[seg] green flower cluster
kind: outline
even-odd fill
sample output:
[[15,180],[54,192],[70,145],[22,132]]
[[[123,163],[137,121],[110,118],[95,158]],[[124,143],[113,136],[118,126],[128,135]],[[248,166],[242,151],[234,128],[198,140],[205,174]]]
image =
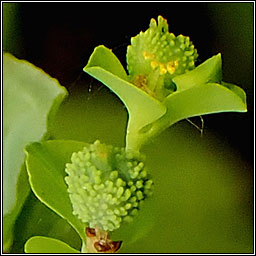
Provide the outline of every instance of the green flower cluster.
[[182,74],[195,68],[195,62],[198,56],[197,51],[190,40],[190,38],[182,35],[176,37],[173,33],[169,33],[169,30],[167,22],[163,17],[158,16],[158,25],[155,19],[151,19],[149,28],[145,32],[141,32],[136,36],[131,39],[131,45],[128,46],[127,53],[127,67],[129,74],[132,83],[144,90],[152,96],[160,100],[161,100],[176,89],[174,83],[172,83],[172,78],[178,75]]
[[132,151],[127,151],[123,148],[114,147],[110,145],[101,144],[98,140],[93,143],[79,152],[74,152],[71,157],[71,163],[67,163],[65,171],[69,175],[64,179],[68,185],[68,191],[73,207],[73,214],[78,216],[84,223],[88,223],[90,228],[99,228],[105,231],[112,231],[120,227],[121,221],[131,221],[138,211],[143,200],[147,197],[152,194],[152,180],[148,178],[148,174],[144,167],[144,157],[141,153]]

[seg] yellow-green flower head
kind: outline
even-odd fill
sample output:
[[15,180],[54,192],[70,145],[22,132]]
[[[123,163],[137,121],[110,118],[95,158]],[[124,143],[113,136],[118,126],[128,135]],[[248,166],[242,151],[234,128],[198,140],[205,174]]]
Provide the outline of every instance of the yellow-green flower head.
[[158,24],[155,19],[151,19],[149,27],[145,32],[141,32],[136,36],[131,39],[131,45],[128,46],[127,53],[127,67],[131,81],[131,82],[156,98],[161,100],[171,92],[175,90],[174,84],[172,82],[172,78],[178,75],[182,74],[195,68],[195,62],[198,56],[197,51],[190,40],[190,38],[182,35],[176,37],[173,33],[169,33],[169,30],[167,22],[163,17],[158,16]]
[[102,144],[98,141],[84,148],[82,151],[72,153],[71,163],[67,163],[65,171],[68,175],[65,179],[68,186],[68,191],[73,207],[73,214],[78,216],[84,223],[88,223],[90,228],[99,228],[105,231],[112,231],[120,227],[121,221],[131,221],[138,211],[143,200],[147,197],[152,194],[152,185],[153,183],[144,167],[144,156],[140,152],[127,151],[123,148],[119,148]]

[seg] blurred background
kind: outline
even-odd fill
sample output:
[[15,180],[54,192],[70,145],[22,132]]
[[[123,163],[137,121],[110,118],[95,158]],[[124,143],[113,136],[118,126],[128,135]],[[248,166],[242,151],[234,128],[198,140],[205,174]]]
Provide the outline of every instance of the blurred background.
[[[156,183],[155,194],[160,195],[147,202],[143,217],[113,235],[129,241],[123,252],[131,252],[228,253],[253,253],[253,210],[254,116],[254,86],[253,3],[162,3],[99,3],[3,3],[3,50],[12,53],[18,58],[26,59],[56,78],[68,89],[70,96],[63,103],[51,128],[51,134],[53,139],[72,139],[92,142],[98,138],[106,143],[123,146],[127,117],[127,112],[119,99],[106,88],[82,71],[95,47],[101,44],[112,49],[126,68],[126,49],[130,42],[130,38],[147,29],[151,18],[161,15],[168,20],[169,30],[176,35],[182,34],[190,37],[199,53],[198,64],[220,52],[223,60],[223,80],[237,85],[243,88],[247,95],[248,113],[224,113],[204,116],[204,133],[202,137],[197,129],[186,121],[182,121],[168,129],[151,143],[143,148],[148,157],[148,164]],[[20,236],[16,238],[16,251],[21,250],[22,244],[31,234],[35,235],[39,232],[31,227],[23,229],[25,219],[31,214],[28,202],[17,223],[17,228],[20,232]],[[194,118],[193,122],[200,126],[200,118]],[[152,212],[152,216],[147,216],[148,212]]]

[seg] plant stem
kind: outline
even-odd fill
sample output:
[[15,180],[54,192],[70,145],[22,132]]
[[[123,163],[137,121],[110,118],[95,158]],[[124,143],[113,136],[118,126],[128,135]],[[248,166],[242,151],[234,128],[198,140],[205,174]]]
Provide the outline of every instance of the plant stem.
[[145,144],[146,144],[152,139],[158,135],[163,131],[169,127],[171,125],[177,121],[178,120],[173,119],[170,121],[169,115],[168,111],[166,114],[154,122],[146,126],[139,130],[134,131],[130,131],[128,130],[126,138],[126,150],[131,149],[139,151],[141,147]]
[[116,253],[119,249],[121,245],[121,241],[116,242],[112,241],[109,237],[109,233],[98,228],[93,229],[91,228],[86,228],[87,241],[85,246],[84,242],[82,248],[81,252],[92,253]]

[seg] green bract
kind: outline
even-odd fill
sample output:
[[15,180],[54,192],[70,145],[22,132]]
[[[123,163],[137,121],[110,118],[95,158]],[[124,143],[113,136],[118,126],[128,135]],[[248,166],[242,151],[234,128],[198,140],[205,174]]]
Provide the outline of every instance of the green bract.
[[141,88],[154,97],[161,100],[176,89],[174,83],[172,83],[172,78],[191,70],[195,67],[195,62],[198,56],[197,51],[189,38],[182,35],[175,37],[174,33],[169,33],[167,21],[160,16],[158,18],[158,25],[154,19],[151,19],[149,29],[139,34],[131,39],[131,44],[127,50],[127,68],[129,72],[129,77],[132,83]]
[[68,185],[68,190],[73,208],[73,214],[78,216],[84,223],[88,223],[90,228],[100,228],[101,230],[110,231],[119,228],[122,221],[131,221],[133,216],[136,215],[141,203],[146,197],[152,193],[151,189],[153,181],[148,178],[148,174],[144,167],[144,158],[140,153],[133,151],[127,151],[123,148],[119,148],[102,144],[98,140],[94,143],[78,152],[72,153],[71,162],[66,164],[66,171],[69,175],[64,179]]
[[[220,112],[234,111],[243,112],[247,111],[246,102],[246,96],[243,90],[237,86],[222,81],[222,63],[220,53],[214,56],[193,69],[197,55],[196,51],[188,39],[181,36],[175,37],[168,33],[168,26],[162,17],[158,17],[158,27],[153,19],[151,22],[150,27],[145,33],[140,34],[132,40],[132,45],[128,47],[127,59],[128,63],[129,77],[117,58],[110,49],[103,46],[96,47],[87,64],[83,70],[103,83],[113,91],[123,102],[126,106],[129,114],[129,118],[126,136],[126,149],[140,150],[141,146],[173,124],[183,119],[195,116]],[[159,40],[154,40],[154,38],[159,38]],[[148,39],[152,37],[152,41]],[[168,62],[170,66],[168,69]]]

